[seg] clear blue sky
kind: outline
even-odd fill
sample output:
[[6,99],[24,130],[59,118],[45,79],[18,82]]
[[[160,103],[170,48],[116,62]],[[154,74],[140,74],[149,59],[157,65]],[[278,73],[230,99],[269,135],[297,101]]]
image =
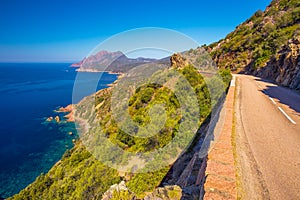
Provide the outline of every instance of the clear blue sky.
[[191,0],[147,0],[94,0],[90,1],[76,0],[0,0],[0,62],[29,62],[31,61],[42,62],[74,61],[79,60],[89,53],[98,43],[111,36],[120,32],[130,29],[144,27],[159,27],[173,29],[186,34],[202,44],[208,44],[224,37],[230,32],[239,24],[248,18],[259,9],[263,10],[272,0],[217,0],[213,1]]

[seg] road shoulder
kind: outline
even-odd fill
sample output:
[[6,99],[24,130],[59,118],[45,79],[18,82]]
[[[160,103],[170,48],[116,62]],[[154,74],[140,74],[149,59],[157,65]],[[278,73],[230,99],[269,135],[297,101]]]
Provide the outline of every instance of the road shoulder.
[[241,112],[241,104],[240,100],[242,91],[241,90],[241,86],[242,82],[237,78],[234,107],[234,124],[233,135],[234,153],[235,161],[237,176],[237,195],[238,199],[270,199],[268,190],[266,188],[266,184],[262,177],[263,177],[250,148],[247,137],[244,130]]

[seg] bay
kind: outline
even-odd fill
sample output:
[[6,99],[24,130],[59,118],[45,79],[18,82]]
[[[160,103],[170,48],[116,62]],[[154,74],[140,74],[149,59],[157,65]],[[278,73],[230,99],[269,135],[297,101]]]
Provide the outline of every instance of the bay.
[[[78,75],[74,68],[71,68],[69,63],[0,63],[0,168],[0,197],[3,198],[9,197],[18,192],[32,182],[42,173],[46,173],[62,156],[65,151],[73,146],[72,140],[77,138],[76,129],[74,123],[68,123],[64,120],[60,123],[45,123],[46,118],[50,116],[59,116],[62,120],[64,113],[58,113],[53,111],[62,106],[66,106],[72,103],[78,103],[82,98],[95,92],[95,88],[98,90],[105,88],[117,79],[117,75],[105,73],[94,73],[80,72],[83,79],[75,79]],[[79,82],[85,89],[79,92],[72,99],[73,88],[75,81]],[[93,89],[93,84],[98,81],[97,86]],[[67,134],[70,132],[74,133],[71,135]],[[102,77],[99,82],[98,77]]]

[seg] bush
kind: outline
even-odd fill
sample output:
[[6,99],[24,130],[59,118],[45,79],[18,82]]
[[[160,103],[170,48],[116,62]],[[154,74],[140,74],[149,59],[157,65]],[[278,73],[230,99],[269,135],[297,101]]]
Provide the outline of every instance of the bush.
[[141,95],[141,102],[144,103],[148,103],[151,99],[154,93],[154,89],[150,87],[147,87],[144,91],[143,89],[143,93]]
[[219,76],[221,77],[223,81],[225,86],[227,87],[229,84],[232,78],[231,72],[230,69],[220,69],[218,72]]

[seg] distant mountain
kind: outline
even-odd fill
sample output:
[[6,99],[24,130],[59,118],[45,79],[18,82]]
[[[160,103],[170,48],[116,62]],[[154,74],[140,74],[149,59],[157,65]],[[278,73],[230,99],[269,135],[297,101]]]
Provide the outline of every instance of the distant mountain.
[[[205,47],[219,68],[230,68],[232,71],[250,73],[273,79],[278,83],[293,88],[300,88],[300,0],[274,0],[264,12],[258,11],[249,19],[240,25],[224,39]],[[38,177],[33,183],[10,199],[101,199],[112,192],[112,199],[152,199],[147,196],[158,187],[167,173],[169,167],[153,172],[132,174],[134,173],[121,174],[116,170],[105,166],[89,153],[82,143],[78,141],[73,148],[65,153],[63,157],[49,172]],[[148,119],[146,112],[150,106],[157,102],[165,102],[168,119],[168,127],[164,127],[160,133],[151,138],[139,138],[125,133],[117,127],[110,108],[112,93],[110,88],[99,91],[93,96],[89,96],[76,106],[80,109],[79,116],[87,118],[86,122],[91,123],[96,122],[88,116],[99,117],[99,124],[108,140],[129,152],[137,152],[152,151],[156,148],[166,145],[173,136],[181,120],[177,101],[169,91],[160,86],[154,84],[139,88],[130,100],[129,107],[133,120],[142,125],[146,124]],[[168,58],[159,60],[143,58],[132,59],[128,58],[121,52],[112,52],[102,51],[81,61],[72,65],[82,71],[101,71],[124,72],[140,64],[151,62],[161,63],[170,62]],[[188,60],[182,58],[178,55],[174,55],[171,59],[173,67],[181,72],[196,90],[197,97],[201,103],[201,121],[208,116],[211,108],[205,103],[210,102],[207,88],[203,78],[190,66],[181,67],[189,60],[200,66],[205,66],[207,55],[199,48],[182,53]],[[83,104],[90,102],[98,115],[90,115]],[[124,191],[113,191],[109,188],[124,188]],[[114,158],[118,158],[117,151],[110,151]],[[172,199],[180,193],[172,190]],[[168,192],[163,189],[158,188],[164,196]],[[231,78],[224,78],[227,86]],[[172,174],[173,178],[179,177],[183,170],[176,176]],[[190,194],[192,188],[187,188],[186,192]],[[156,163],[163,163],[167,160],[160,160]],[[89,134],[95,134],[91,130]]]
[[224,39],[205,47],[209,51],[219,68],[230,68],[232,71],[248,73],[271,79],[282,85],[296,89],[300,89],[300,56],[300,0],[275,0],[263,11],[258,11],[249,19],[240,25]]
[[135,58],[129,58],[121,52],[120,51],[114,52],[103,51],[105,50],[99,52],[94,55],[89,56],[81,61],[77,63],[72,64],[71,66],[74,67],[79,67],[78,71],[108,71],[118,73],[123,73],[139,65],[145,64],[150,62],[155,63],[159,63],[168,64],[169,66],[170,60],[169,62],[169,57],[161,59],[141,58],[143,57]]

